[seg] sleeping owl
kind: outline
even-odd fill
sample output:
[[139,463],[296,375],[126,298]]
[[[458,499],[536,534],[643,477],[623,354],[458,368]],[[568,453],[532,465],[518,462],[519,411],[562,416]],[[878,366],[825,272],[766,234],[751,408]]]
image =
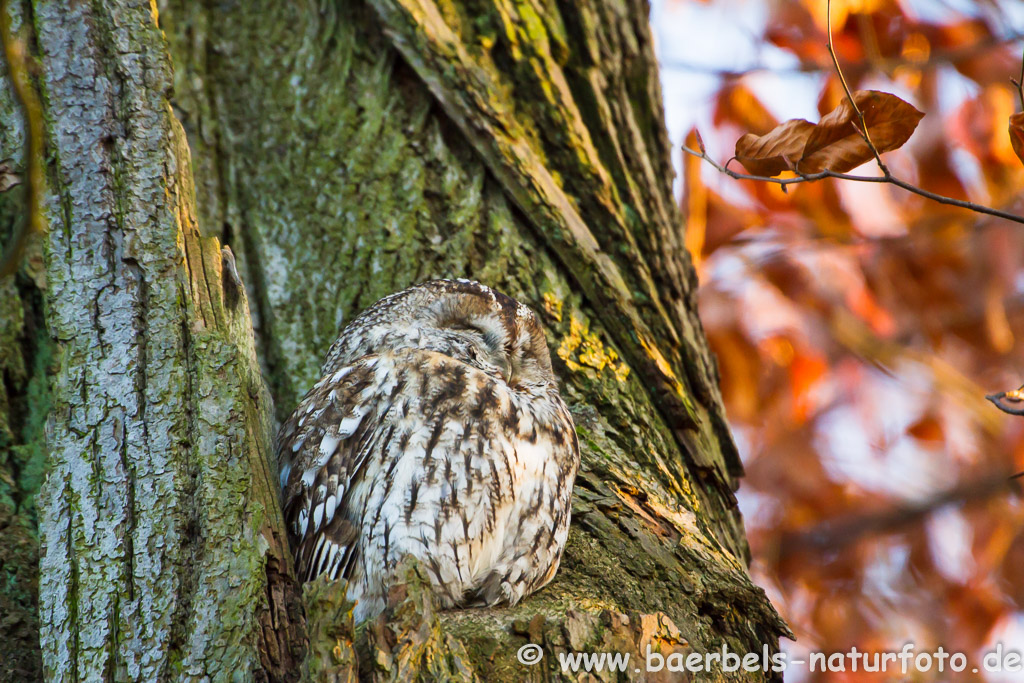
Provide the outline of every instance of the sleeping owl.
[[559,393],[544,335],[531,308],[472,280],[435,280],[384,297],[346,326],[330,349],[318,380],[280,430],[277,446],[284,510],[298,575],[305,582],[322,574],[347,581],[357,623],[382,611],[399,562],[412,555],[425,569],[441,607],[511,605],[550,582],[557,569],[568,534],[571,492],[580,459],[573,421]]

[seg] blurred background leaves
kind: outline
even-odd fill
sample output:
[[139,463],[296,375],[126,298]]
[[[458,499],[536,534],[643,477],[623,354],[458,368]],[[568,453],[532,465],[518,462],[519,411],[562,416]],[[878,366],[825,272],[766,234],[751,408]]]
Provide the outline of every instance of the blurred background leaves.
[[[995,643],[1024,651],[1024,506],[1012,474],[1024,469],[1024,419],[997,412],[984,395],[1018,386],[1024,378],[1024,227],[929,201],[889,185],[826,180],[786,188],[725,177],[701,160],[681,153],[676,161],[678,194],[687,219],[687,245],[699,267],[701,316],[719,361],[729,416],[748,470],[739,495],[755,557],[753,571],[800,638],[790,651],[896,650],[911,641],[919,652],[939,647],[966,652],[975,666]],[[884,157],[893,173],[930,191],[1024,215],[1024,167],[1014,153],[1007,121],[1022,107],[1013,79],[1020,79],[1024,4],[1007,0],[835,0],[831,18],[835,49],[851,89],[891,91],[926,114],[909,142]],[[661,0],[652,7],[670,134],[676,146],[697,147],[697,128],[711,157],[725,162],[743,133],[765,134],[780,121],[797,117],[816,121],[842,103],[843,93],[828,53],[825,0]],[[878,673],[815,674],[791,670],[786,680],[878,680]],[[1013,676],[981,673],[962,680],[1023,680]],[[949,673],[916,674],[912,680],[949,680]],[[873,160],[857,173],[877,176]]]

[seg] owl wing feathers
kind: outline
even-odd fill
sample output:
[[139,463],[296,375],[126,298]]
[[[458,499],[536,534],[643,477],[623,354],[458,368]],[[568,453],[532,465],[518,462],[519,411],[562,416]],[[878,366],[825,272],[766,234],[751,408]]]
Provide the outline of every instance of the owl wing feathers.
[[[382,512],[379,498],[386,497],[410,432],[407,427],[396,436],[396,422],[406,415],[412,394],[434,407],[431,435],[425,444],[423,480],[412,481],[409,500],[403,511],[408,526],[417,507],[416,490],[425,482],[431,484],[442,461],[430,455],[451,411],[466,398],[468,376],[483,388],[469,390],[478,400],[474,424],[483,425],[486,408],[507,401],[508,390],[485,376],[478,370],[437,352],[413,349],[362,356],[319,381],[281,428],[277,451],[284,462],[280,463],[285,518],[295,554],[297,576],[306,582],[325,572],[331,579],[359,579],[360,541],[366,542],[364,524],[373,522]],[[484,507],[493,526],[494,506],[510,494],[511,474],[506,461],[499,475],[492,461],[489,484],[494,490],[491,502]],[[368,487],[383,480],[384,492],[374,499],[374,513],[367,510]],[[477,444],[479,452],[498,451],[488,438]],[[389,533],[383,533],[383,556],[388,558]],[[441,372],[437,382],[428,381],[433,372]],[[389,414],[397,403],[400,407],[394,415]],[[467,482],[472,492],[472,479]]]
[[375,380],[375,368],[380,361],[380,356],[370,355],[359,359],[317,382],[282,428],[278,450],[288,461],[280,466],[285,503],[284,514],[295,552],[297,574],[306,581],[327,572],[331,578],[347,578],[358,559],[359,522],[346,517],[351,492],[362,480],[366,464],[377,448],[386,427],[379,418],[386,395],[382,395]]

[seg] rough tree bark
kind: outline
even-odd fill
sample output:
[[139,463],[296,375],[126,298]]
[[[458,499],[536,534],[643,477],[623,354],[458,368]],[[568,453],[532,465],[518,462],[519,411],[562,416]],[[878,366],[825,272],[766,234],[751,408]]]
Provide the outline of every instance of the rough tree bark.
[[[695,311],[693,270],[683,249],[644,0],[403,0],[272,2],[99,0],[85,4],[37,0],[14,7],[16,22],[30,26],[46,113],[50,172],[49,233],[15,279],[0,283],[0,530],[20,544],[0,550],[0,600],[20,610],[0,627],[29,643],[39,627],[47,680],[523,680],[561,680],[557,650],[692,652],[774,650],[785,627],[746,572],[747,547],[733,493],[742,469],[725,424],[714,367]],[[474,277],[520,298],[540,312],[584,450],[568,546],[556,581],[515,608],[436,612],[413,567],[389,617],[355,630],[340,586],[319,582],[300,594],[292,580],[272,475],[270,390],[280,420],[316,379],[319,362],[344,321],[383,295],[429,277]],[[0,103],[0,156],[23,166],[17,108],[5,87]],[[17,189],[0,194],[0,230],[13,231],[23,199]],[[540,643],[547,656],[532,668],[518,663],[515,652],[526,642]],[[39,620],[33,615],[33,553],[40,555]],[[44,459],[47,473],[38,498],[38,547],[32,502]],[[700,680],[747,680],[750,675],[719,672]]]

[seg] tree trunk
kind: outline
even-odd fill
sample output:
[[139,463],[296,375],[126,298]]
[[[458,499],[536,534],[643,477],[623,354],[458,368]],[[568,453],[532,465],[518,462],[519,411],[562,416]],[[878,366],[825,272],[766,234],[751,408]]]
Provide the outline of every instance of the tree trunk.
[[[160,2],[104,0],[84,5],[36,1],[13,12],[33,25],[49,144],[49,234],[15,280],[4,281],[0,320],[0,523],[12,518],[24,543],[19,564],[0,555],[0,569],[23,568],[0,599],[21,606],[21,634],[32,634],[32,557],[40,554],[39,604],[43,670],[48,680],[315,680],[565,680],[556,651],[627,651],[635,657],[623,679],[639,679],[648,645],[660,653],[774,651],[785,626],[746,573],[747,547],[733,493],[741,468],[725,424],[714,366],[695,312],[693,271],[684,250],[644,1],[374,0],[370,2]],[[584,459],[575,489],[572,530],[557,579],[515,608],[436,612],[414,565],[388,616],[355,630],[341,586],[318,581],[301,593],[292,578],[276,495],[267,382],[280,420],[316,380],[321,359],[345,321],[387,293],[431,277],[474,277],[526,302],[540,313],[580,438]],[[12,230],[23,193],[0,193],[0,227]],[[0,135],[0,155],[22,164],[22,134]],[[10,130],[20,117],[9,92],[0,92],[0,127]],[[528,668],[515,655],[527,641],[543,646],[544,661]],[[38,497],[40,551],[36,551],[32,496],[44,458],[48,469]],[[748,674],[716,671],[712,680],[748,680]]]

